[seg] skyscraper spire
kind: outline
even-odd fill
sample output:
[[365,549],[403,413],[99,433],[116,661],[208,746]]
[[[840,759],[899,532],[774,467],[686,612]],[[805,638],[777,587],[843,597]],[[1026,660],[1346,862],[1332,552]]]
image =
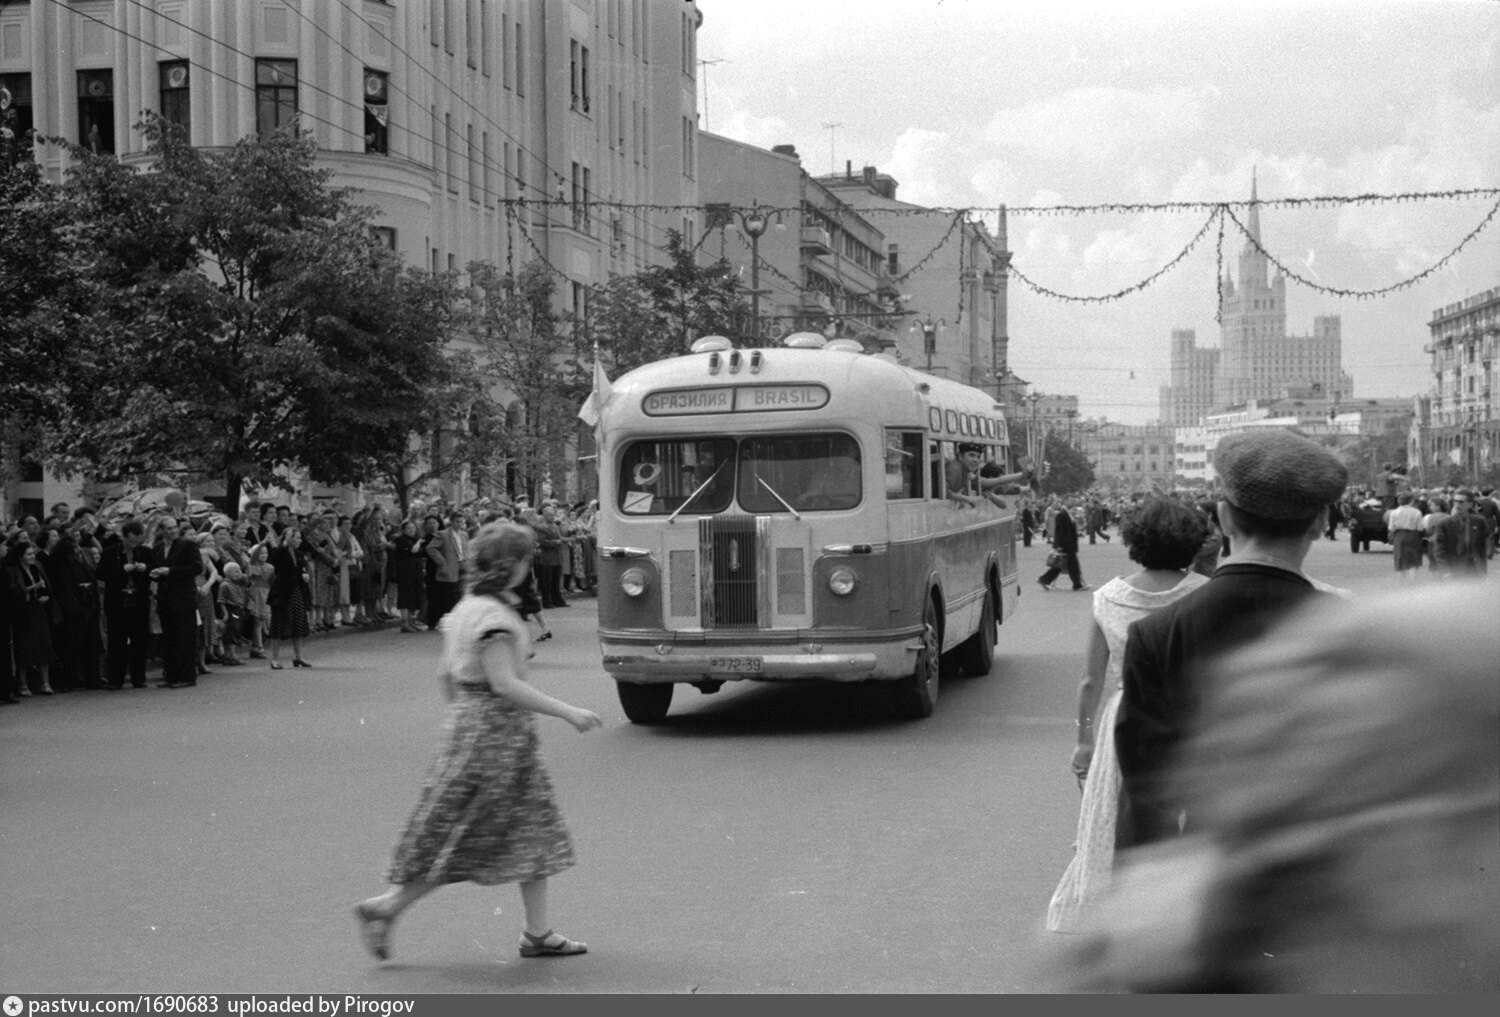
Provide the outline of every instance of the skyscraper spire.
[[1256,167],[1252,166],[1252,189],[1247,220],[1247,228],[1250,236],[1257,245],[1261,244],[1260,222],[1258,204],[1256,173]]

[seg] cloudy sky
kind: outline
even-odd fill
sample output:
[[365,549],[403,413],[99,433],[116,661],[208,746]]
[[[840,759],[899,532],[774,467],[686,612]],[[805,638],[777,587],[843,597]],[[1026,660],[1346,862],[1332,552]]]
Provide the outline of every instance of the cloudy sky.
[[[898,198],[928,206],[976,207],[1245,201],[1254,169],[1261,199],[1500,188],[1500,2],[1485,0],[1238,2],[1018,2],[983,0],[697,0],[705,18],[699,47],[699,94],[705,129],[762,147],[792,142],[810,173],[873,165],[899,180]],[[1083,415],[1134,423],[1156,418],[1172,328],[1195,328],[1200,345],[1216,345],[1216,229],[1161,281],[1117,301],[1081,305],[1039,296],[1012,280],[1009,324],[1012,369],[1044,391],[1079,394]],[[1431,267],[1495,209],[1497,197],[1262,211],[1262,240],[1272,254],[1310,281],[1350,292],[1387,287]],[[1430,387],[1426,327],[1435,309],[1500,284],[1499,213],[1459,256],[1416,285],[1379,299],[1343,298],[1288,284],[1288,332],[1309,335],[1315,314],[1342,316],[1345,369],[1353,373],[1356,397],[1411,396]],[[1204,226],[1203,210],[1129,214],[1009,215],[1009,241],[1016,267],[1043,287],[1069,295],[1098,296],[1131,287],[1170,262]],[[1228,264],[1244,246],[1231,224],[1223,247]]]

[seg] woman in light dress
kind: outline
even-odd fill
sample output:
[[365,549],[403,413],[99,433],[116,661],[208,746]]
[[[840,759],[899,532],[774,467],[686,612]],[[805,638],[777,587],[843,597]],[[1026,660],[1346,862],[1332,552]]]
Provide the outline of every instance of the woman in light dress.
[[1121,522],[1120,533],[1131,559],[1143,566],[1137,573],[1112,579],[1094,593],[1093,616],[1083,680],[1079,688],[1077,726],[1078,742],[1070,764],[1083,789],[1074,856],[1055,891],[1048,909],[1047,929],[1057,932],[1079,931],[1110,886],[1121,779],[1114,748],[1114,725],[1120,699],[1122,661],[1129,624],[1206,585],[1208,578],[1190,569],[1210,532],[1204,517],[1194,508],[1168,498],[1154,497],[1142,503]]
[[547,879],[574,865],[573,845],[556,803],[551,781],[540,757],[535,715],[557,716],[582,733],[602,725],[596,713],[567,704],[532,687],[526,679],[530,640],[514,608],[514,589],[529,572],[537,538],[531,529],[509,523],[490,523],[470,540],[465,572],[468,588],[460,602],[440,620],[444,643],[440,680],[449,704],[441,741],[417,804],[400,838],[387,873],[388,890],[355,906],[355,919],[365,946],[380,961],[389,957],[391,927],[406,908],[443,884],[470,882],[480,885],[518,883],[526,922],[518,948],[521,957],[558,957],[586,953],[586,945],[556,933],[548,922]]

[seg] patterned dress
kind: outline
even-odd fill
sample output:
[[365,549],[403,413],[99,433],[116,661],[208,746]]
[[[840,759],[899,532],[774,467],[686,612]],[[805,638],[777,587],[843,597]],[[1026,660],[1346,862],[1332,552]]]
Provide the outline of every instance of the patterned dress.
[[1048,909],[1047,928],[1055,932],[1078,932],[1111,885],[1117,814],[1122,778],[1114,746],[1114,726],[1121,698],[1122,662],[1129,625],[1201,587],[1209,578],[1190,571],[1174,588],[1156,592],[1137,589],[1122,578],[1114,578],[1094,593],[1093,616],[1104,634],[1108,648],[1104,684],[1107,697],[1094,720],[1095,745],[1083,791],[1074,856],[1053,895]]
[[444,721],[442,741],[430,766],[419,801],[399,839],[386,879],[397,886],[420,880],[435,883],[472,882],[482,885],[531,881],[554,875],[575,864],[572,844],[555,801],[552,784],[539,755],[534,713],[516,706],[492,690],[481,657],[489,639],[513,639],[523,674],[530,643],[524,623],[510,607],[489,596],[466,595],[440,622],[444,638],[443,666],[453,679],[454,696]]

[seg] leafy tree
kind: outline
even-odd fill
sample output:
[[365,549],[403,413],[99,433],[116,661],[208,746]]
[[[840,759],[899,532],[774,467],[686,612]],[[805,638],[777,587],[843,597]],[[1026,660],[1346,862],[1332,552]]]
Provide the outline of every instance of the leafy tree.
[[1043,446],[1043,462],[1036,465],[1044,472],[1039,479],[1042,493],[1064,495],[1082,492],[1093,486],[1095,478],[1093,466],[1084,453],[1069,443],[1064,436],[1054,431],[1047,431]]
[[591,361],[587,368],[579,354],[579,331],[570,319],[553,310],[554,282],[551,271],[538,262],[529,262],[515,275],[500,273],[492,264],[472,263],[468,269],[476,296],[469,326],[479,345],[474,357],[479,371],[503,385],[512,397],[501,446],[513,464],[518,491],[539,500],[544,484],[561,482],[568,467],[567,445],[578,436],[577,411],[591,384]]
[[360,480],[375,455],[406,449],[434,387],[451,380],[443,350],[448,338],[447,290],[422,273],[403,271],[369,234],[370,210],[354,204],[352,191],[329,187],[331,171],[315,167],[313,143],[294,133],[241,142],[225,154],[195,151],[165,122],[151,114],[142,126],[152,159],[146,172],[73,148],[78,164],[64,188],[73,226],[92,259],[76,261],[93,301],[90,317],[78,327],[67,369],[53,385],[46,454],[53,463],[88,466],[106,474],[167,469],[225,478],[227,509],[235,511],[242,482],[284,487],[281,468],[304,466],[333,482]]
[[591,309],[585,324],[587,339],[596,340],[617,375],[648,363],[685,354],[694,340],[708,334],[736,335],[749,312],[745,294],[729,262],[723,258],[702,267],[680,233],[669,229],[667,239],[668,264],[645,268],[631,276],[615,276],[593,292]]

